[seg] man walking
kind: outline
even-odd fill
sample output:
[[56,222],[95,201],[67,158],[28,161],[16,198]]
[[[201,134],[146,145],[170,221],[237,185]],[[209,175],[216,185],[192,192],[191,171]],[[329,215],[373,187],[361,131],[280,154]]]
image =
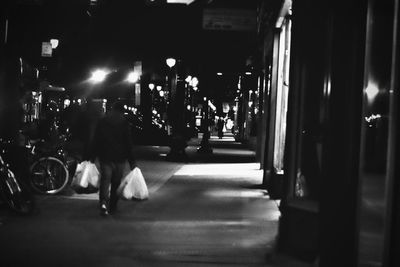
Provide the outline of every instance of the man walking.
[[131,170],[136,166],[135,158],[132,151],[133,145],[132,139],[128,122],[124,116],[124,108],[121,102],[116,102],[108,113],[99,121],[94,134],[93,149],[92,159],[98,158],[100,165],[100,190],[99,194],[100,214],[105,216],[111,213],[115,212],[119,198],[116,191],[121,182],[123,176],[127,171],[128,165]]

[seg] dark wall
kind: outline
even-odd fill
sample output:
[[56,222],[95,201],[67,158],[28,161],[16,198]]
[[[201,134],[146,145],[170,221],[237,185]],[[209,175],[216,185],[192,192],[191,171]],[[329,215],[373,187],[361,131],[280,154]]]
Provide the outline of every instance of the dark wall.
[[[303,242],[304,246],[291,247],[299,254],[319,257],[321,266],[356,266],[357,251],[356,244],[356,226],[359,154],[360,146],[360,126],[362,103],[365,40],[366,2],[354,0],[345,2],[327,1],[293,1],[293,17],[291,65],[287,137],[287,150],[285,154],[286,178],[286,196],[283,200],[282,218],[291,208],[285,210],[286,202],[304,203],[301,198],[297,199],[294,195],[294,187],[298,169],[306,177],[308,195],[305,200],[312,201],[313,205],[304,205],[304,212],[297,216],[296,220],[302,219],[303,225],[292,224],[292,227],[298,227],[304,232],[309,231],[309,239]],[[307,215],[314,205],[318,207],[318,216]],[[319,239],[311,241],[317,231]],[[287,220],[281,221],[290,226]],[[291,236],[292,240],[299,237]]]
[[330,37],[328,45],[331,56],[331,91],[329,105],[328,125],[325,134],[326,153],[324,153],[321,193],[321,266],[356,266],[357,254],[356,237],[358,189],[358,177],[360,142],[360,125],[362,106],[365,44],[367,7],[365,1],[354,0],[346,3],[346,9],[342,4],[332,1],[329,7],[330,25]]

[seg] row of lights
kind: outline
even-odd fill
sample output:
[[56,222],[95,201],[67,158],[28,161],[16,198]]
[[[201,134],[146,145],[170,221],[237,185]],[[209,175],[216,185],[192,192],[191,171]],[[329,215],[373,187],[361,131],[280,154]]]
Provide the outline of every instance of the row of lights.
[[197,91],[198,87],[197,87],[199,82],[197,78],[198,77],[193,77],[189,75],[185,80],[189,85],[190,86],[192,87],[194,91]]
[[[110,71],[102,69],[99,69],[94,71],[93,70],[91,78],[89,80],[93,83],[99,83],[104,81],[109,73],[111,73]],[[126,80],[129,83],[136,83],[139,79],[139,75],[137,72],[131,71],[133,72],[128,73]]]
[[[93,70],[91,78],[88,80],[91,81],[93,83],[99,83],[104,81],[109,73],[111,73],[111,71],[104,69],[98,69],[94,71]],[[134,71],[133,71],[129,73],[128,74],[126,80],[129,83],[136,83],[139,79],[140,74]],[[166,63],[171,69],[176,63],[176,59],[172,58],[168,58],[167,60],[166,58]]]
[[[89,80],[93,83],[99,83],[104,81],[109,73],[111,73],[111,71],[104,69],[98,69],[94,71],[93,70],[91,78]],[[135,83],[139,80],[140,76],[138,72],[133,71],[129,73],[128,74],[126,80],[129,83]],[[185,80],[192,87],[197,89],[198,81],[198,79],[189,75]],[[172,58],[168,58],[167,60],[166,58],[166,63],[170,68],[174,67],[176,63],[176,59]],[[149,84],[149,89],[152,90],[154,89],[154,84]],[[159,89],[157,85],[157,89],[159,92],[162,88]]]

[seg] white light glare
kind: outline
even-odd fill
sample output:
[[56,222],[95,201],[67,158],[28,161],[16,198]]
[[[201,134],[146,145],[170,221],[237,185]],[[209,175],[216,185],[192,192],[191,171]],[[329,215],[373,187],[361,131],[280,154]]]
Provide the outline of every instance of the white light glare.
[[193,87],[197,87],[197,86],[199,83],[199,81],[197,77],[193,77],[191,81]]
[[53,49],[57,48],[59,44],[59,40],[57,39],[51,39],[50,41],[52,48]]
[[136,72],[131,72],[128,74],[127,81],[130,83],[136,83],[139,79],[139,74]]
[[148,86],[150,90],[153,90],[155,87],[156,86],[152,83],[151,82]]
[[93,72],[92,73],[92,77],[90,79],[91,81],[96,83],[104,81],[108,73],[107,71],[103,70],[97,70]]
[[156,86],[157,91],[161,91],[162,90],[162,86],[158,85],[159,86]]
[[[202,176],[201,180],[205,178],[203,177],[211,175],[213,180],[220,175],[230,175],[236,179],[245,179],[242,177],[246,177],[248,183],[250,177],[256,179],[252,181],[256,182],[262,180],[262,171],[259,167],[259,163],[219,163],[217,164],[192,164],[186,165],[179,169],[174,175],[181,176],[179,175],[198,176]],[[243,151],[239,153],[244,153]]]
[[64,102],[64,107],[66,107],[70,106],[71,101],[69,99],[65,99]]
[[223,74],[220,72],[217,73],[218,76],[222,76]]
[[370,123],[381,118],[382,116],[379,114],[373,114],[368,117],[365,117],[365,120],[369,123]]
[[365,92],[367,96],[368,101],[371,102],[375,99],[379,92],[379,90],[377,84],[370,82],[365,90]]
[[166,58],[166,63],[171,69],[174,65],[175,67],[176,61],[176,59],[172,58],[168,58],[167,60]]
[[193,0],[167,0],[167,3],[176,3],[189,5],[190,4],[195,1]]
[[214,106],[210,100],[208,101],[208,105],[212,110],[216,111],[216,109],[215,104]]

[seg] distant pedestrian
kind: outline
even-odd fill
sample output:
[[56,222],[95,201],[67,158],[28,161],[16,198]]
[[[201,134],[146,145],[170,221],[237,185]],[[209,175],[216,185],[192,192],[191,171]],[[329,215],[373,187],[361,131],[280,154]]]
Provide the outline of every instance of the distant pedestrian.
[[218,135],[219,139],[222,139],[223,135],[224,124],[225,124],[224,120],[221,116],[218,120],[217,125]]
[[100,165],[100,188],[99,197],[100,211],[101,215],[107,215],[114,212],[117,207],[117,203],[119,198],[116,191],[121,182],[121,181],[129,166],[132,171],[136,165],[135,158],[132,151],[133,143],[128,122],[124,116],[124,108],[122,103],[118,102],[113,105],[111,110],[98,122],[94,135],[94,138],[92,146],[92,162],[96,157],[99,161]]

